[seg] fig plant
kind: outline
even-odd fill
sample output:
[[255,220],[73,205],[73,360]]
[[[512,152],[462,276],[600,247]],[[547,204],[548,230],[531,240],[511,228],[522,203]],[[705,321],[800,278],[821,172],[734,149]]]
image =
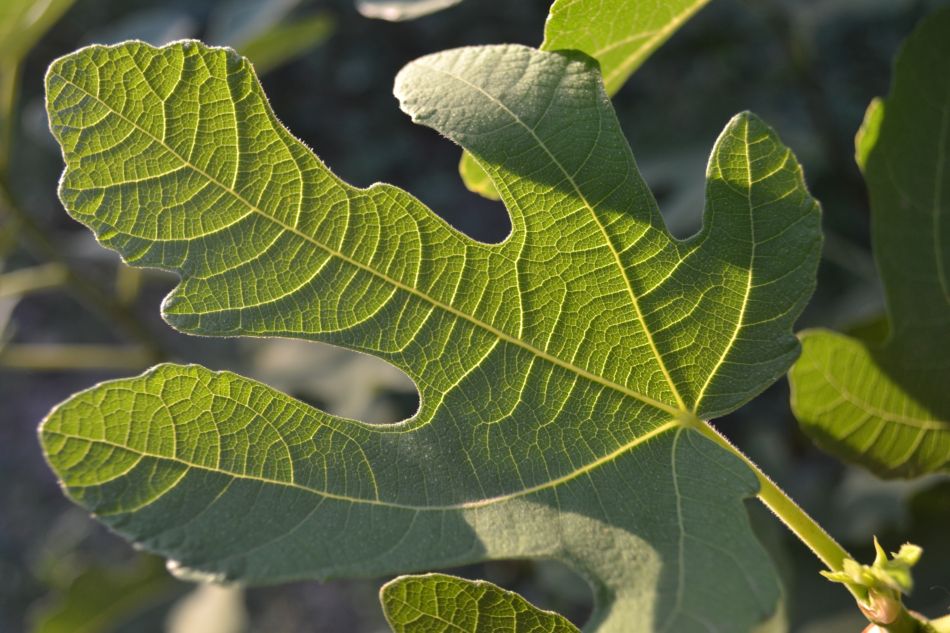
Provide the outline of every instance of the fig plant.
[[[775,625],[782,592],[771,562],[750,528],[742,500],[757,495],[823,562],[831,579],[845,584],[874,625],[885,631],[948,630],[950,624],[910,614],[900,601],[920,551],[910,548],[862,567],[708,421],[738,409],[784,375],[800,353],[793,326],[813,291],[821,244],[820,213],[794,156],[769,126],[748,112],[729,120],[709,156],[703,229],[685,241],[669,234],[616,119],[599,62],[566,39],[541,50],[511,45],[469,47],[429,55],[407,65],[396,78],[395,92],[405,113],[466,149],[486,192],[498,194],[511,215],[512,233],[499,245],[480,243],[454,230],[409,193],[385,183],[359,189],[342,181],[277,120],[249,63],[231,50],[185,41],[158,48],[140,42],[88,47],[53,62],[46,79],[50,125],[67,162],[59,192],[66,210],[130,263],[176,271],[182,280],[161,306],[165,321],[183,332],[209,336],[279,336],[327,342],[380,357],[406,372],[419,388],[418,413],[397,425],[373,425],[329,415],[253,380],[192,365],[160,364],[141,376],[99,384],[57,406],[40,427],[41,443],[68,495],[120,535],[169,559],[171,569],[188,578],[252,583],[416,572],[499,558],[561,559],[589,580],[596,602],[585,631],[744,631]],[[887,107],[875,109],[861,141],[861,155],[913,155],[930,167],[925,199],[903,198],[899,180],[888,195],[915,209],[919,233],[934,249],[938,279],[945,259],[942,186],[950,177],[942,158],[950,125],[911,135],[918,107],[947,112],[950,11],[934,16],[913,38]],[[494,586],[435,574],[399,577],[382,590],[384,611],[396,631],[576,631],[572,624]],[[545,41],[560,18],[632,10],[623,2],[555,2]],[[933,417],[934,432],[918,443],[927,459],[914,473],[946,467],[946,422]],[[663,25],[642,29],[628,40],[658,43],[703,2],[690,2]],[[933,100],[905,99],[901,75],[935,74]],[[652,48],[633,51],[612,77],[621,76]],[[917,50],[928,51],[928,67],[913,61]],[[601,52],[624,47],[598,41]],[[875,196],[875,214],[889,205]],[[946,304],[933,310],[946,323]]]

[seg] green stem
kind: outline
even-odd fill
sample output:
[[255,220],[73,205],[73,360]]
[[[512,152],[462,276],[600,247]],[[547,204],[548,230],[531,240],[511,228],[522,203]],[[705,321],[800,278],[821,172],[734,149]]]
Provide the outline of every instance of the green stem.
[[759,498],[823,563],[830,571],[841,571],[845,559],[852,558],[844,548],[839,544],[813,519],[800,507],[751,460],[707,422],[701,421],[696,428],[707,437],[740,459],[754,472],[760,483]]
[[[760,484],[759,498],[788,528],[791,532],[815,554],[830,571],[841,571],[845,560],[854,558],[799,506],[754,463],[708,422],[701,420],[691,420],[691,426],[743,461],[755,474]],[[935,633],[950,632],[950,618],[929,622],[913,615],[898,601],[899,611],[895,619],[885,624],[875,622],[872,613],[857,590],[847,583],[843,583],[855,599],[861,612],[873,624],[864,631],[880,633]]]

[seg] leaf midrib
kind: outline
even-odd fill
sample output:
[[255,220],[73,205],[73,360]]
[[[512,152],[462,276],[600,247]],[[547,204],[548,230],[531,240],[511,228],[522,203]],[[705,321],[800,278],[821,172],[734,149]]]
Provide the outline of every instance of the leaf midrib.
[[95,101],[162,147],[186,167],[203,177],[252,211],[273,222],[281,228],[296,235],[333,256],[373,275],[384,281],[474,325],[507,342],[520,347],[542,359],[568,370],[584,378],[638,400],[654,408],[675,416],[685,411],[685,407],[678,409],[667,404],[563,360],[519,338],[509,334],[477,318],[464,312],[363,263],[356,260],[272,216],[208,173],[192,163],[150,132],[94,94],[59,73],[53,75]]
[[[757,244],[755,232],[754,208],[751,189],[752,181],[752,168],[748,149],[749,145],[749,126],[747,122],[744,126],[744,145],[746,149],[744,156],[748,186],[744,192],[749,218],[750,241],[751,245],[748,261],[746,282],[741,305],[733,331],[719,358],[695,398],[694,414],[698,412],[704,397],[709,386],[717,376],[720,369],[731,351],[743,327],[752,289],[753,273]],[[788,158],[787,154],[782,164],[783,168]],[[725,181],[722,177],[721,166],[719,166],[720,178]]]
[[[560,486],[591,472],[639,446],[669,431],[682,432],[685,428],[679,420],[672,419],[637,437],[608,454],[566,474],[539,484],[509,493],[488,498],[451,504],[424,506],[374,499],[349,496],[322,490],[289,481],[240,473],[195,463],[181,458],[157,454],[132,448],[123,444],[100,438],[91,438],[45,428],[42,433],[71,440],[101,445],[129,452],[140,458],[125,471],[107,479],[90,484],[74,485],[66,484],[73,489],[104,485],[123,477],[140,463],[142,458],[150,458],[178,464],[188,469],[199,470],[238,479],[295,489],[329,499],[357,504],[420,512],[425,511],[459,511],[475,509],[515,499]],[[177,481],[141,508],[153,503],[177,486]],[[126,509],[113,514],[127,513]]]

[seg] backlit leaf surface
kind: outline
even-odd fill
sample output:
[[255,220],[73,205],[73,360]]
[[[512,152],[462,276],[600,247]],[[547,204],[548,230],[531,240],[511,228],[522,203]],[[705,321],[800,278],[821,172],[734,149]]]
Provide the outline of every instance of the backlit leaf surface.
[[423,576],[403,576],[385,585],[380,593],[386,618],[396,633],[428,633],[438,631],[465,631],[469,633],[579,633],[577,628],[560,615],[538,609],[517,594],[483,581],[471,581],[441,574],[430,574]]
[[743,463],[689,426],[738,408],[784,374],[799,351],[791,326],[812,291],[820,243],[818,206],[805,189],[796,159],[765,124],[748,113],[732,119],[709,159],[705,228],[686,242],[671,237],[636,166],[592,59],[516,46],[476,47],[438,53],[407,65],[394,88],[404,111],[468,149],[487,167],[512,217],[512,234],[498,246],[478,243],[448,226],[409,193],[381,183],[362,190],[342,182],[276,120],[247,62],[230,51],[184,42],[158,49],[139,43],[84,49],[53,63],[47,82],[50,121],[67,162],[60,195],[69,212],[133,264],[175,270],[183,279],[162,305],[165,319],[182,332],[220,336],[283,336],[325,341],[378,356],[407,372],[422,396],[418,414],[398,425],[376,426],[328,415],[247,378],[194,366],[160,365],[142,376],[98,385],[58,406],[40,430],[47,457],[70,495],[115,531],[195,572],[256,583],[427,570],[488,559],[540,557],[562,559],[592,582],[596,605],[588,631],[745,631],[774,612],[779,591],[770,563],[750,530],[741,500],[757,492],[757,480]]
[[886,101],[873,101],[857,142],[857,158],[865,174],[871,198],[873,246],[876,261],[885,287],[890,334],[880,346],[826,330],[813,330],[802,333],[803,353],[791,372],[793,409],[803,428],[820,445],[840,457],[859,463],[882,476],[914,476],[934,472],[950,472],[950,267],[950,29],[950,11],[944,10],[926,21],[909,39],[897,60],[892,90]]

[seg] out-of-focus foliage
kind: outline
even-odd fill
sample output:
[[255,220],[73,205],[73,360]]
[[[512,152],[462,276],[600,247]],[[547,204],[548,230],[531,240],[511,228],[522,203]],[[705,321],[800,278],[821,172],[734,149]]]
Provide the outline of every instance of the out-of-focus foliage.
[[4,0],[0,5],[0,169],[5,169],[8,160],[12,138],[18,89],[19,67],[22,59],[33,45],[46,31],[72,4],[74,0]]
[[32,633],[108,633],[147,608],[178,593],[180,589],[166,571],[164,562],[156,557],[142,557],[130,564],[107,567],[93,566],[83,571],[65,587],[57,598],[51,598],[35,616]]
[[4,0],[0,5],[0,63],[7,66],[17,63],[29,50],[34,44],[59,18],[72,4],[75,0]]
[[412,20],[450,7],[458,4],[463,0],[355,0],[358,9],[365,17],[394,21]]
[[827,330],[813,330],[802,333],[803,353],[791,373],[792,406],[805,431],[821,446],[836,455],[865,466],[881,476],[911,476],[950,471],[950,302],[950,160],[946,159],[950,144],[950,9],[929,17],[909,39],[897,59],[893,87],[887,101],[873,100],[857,139],[857,156],[870,190],[874,252],[886,290],[889,332],[883,343],[869,343]]
[[239,51],[253,62],[258,72],[264,73],[291,60],[322,41],[331,33],[333,22],[326,15],[318,14],[296,20],[286,24],[279,24],[262,34],[239,46]]
[[243,589],[238,586],[225,586],[210,584],[199,585],[187,596],[181,599],[171,610],[167,619],[166,633],[243,633],[248,627],[248,618],[243,597]]
[[326,11],[292,16],[293,11],[301,4],[300,0],[228,0],[213,13],[208,32],[208,42],[233,47],[253,63],[257,72],[263,74],[290,61],[323,42],[333,31],[333,20]]
[[[859,174],[851,159],[851,140],[870,98],[887,92],[890,60],[919,18],[946,0],[717,0],[701,11],[639,69],[614,100],[624,131],[674,233],[686,237],[698,227],[708,149],[726,117],[748,107],[772,122],[803,162],[814,194],[823,202],[826,249],[817,293],[802,321],[850,332],[855,322],[881,322],[882,294],[867,244],[868,216]],[[277,115],[345,179],[365,186],[381,179],[411,190],[461,231],[497,243],[511,229],[499,205],[466,194],[458,179],[456,147],[408,122],[392,105],[391,82],[401,65],[420,55],[456,46],[501,42],[538,44],[549,1],[475,0],[415,22],[390,23],[361,17],[351,0],[308,0],[288,17],[328,10],[336,25],[331,39],[262,78]],[[927,555],[915,569],[918,584],[908,603],[928,614],[947,609],[946,570],[927,559],[947,560],[946,497],[929,494],[929,481],[884,483],[858,469],[845,469],[825,457],[799,434],[787,408],[787,392],[780,384],[723,422],[722,427],[862,561],[875,555],[864,547],[876,532],[889,550],[908,540],[922,545]],[[23,615],[50,590],[37,566],[46,539],[92,527],[87,519],[73,516],[37,451],[34,421],[67,394],[128,371],[10,371],[0,366],[0,607],[0,631],[24,631]],[[62,162],[46,127],[42,104],[42,77],[52,58],[101,39],[106,30],[124,20],[158,23],[158,8],[176,15],[163,23],[172,38],[205,36],[223,3],[213,0],[79,0],[24,61],[12,181],[29,211],[79,270],[111,287],[117,260],[63,215],[54,194]],[[180,337],[157,320],[156,309],[171,282],[167,275],[148,272],[132,305],[171,360],[229,367],[346,417],[393,422],[413,414],[417,400],[408,377],[377,359],[301,342],[201,339]],[[249,589],[247,599],[251,632],[378,633],[387,629],[374,608],[376,582],[339,582]],[[811,555],[755,511],[754,516],[784,573],[791,631],[854,633],[863,627],[833,588],[816,575]],[[11,343],[114,343],[123,338],[59,290],[25,295],[11,314]],[[591,593],[579,576],[552,562],[507,561],[465,568],[461,573],[487,578],[581,624],[590,610]],[[335,397],[342,394],[331,364],[339,362],[350,383],[364,371],[388,375],[379,387],[359,394],[373,410],[363,415]],[[94,529],[95,537],[73,547],[77,566],[127,553],[118,540]],[[165,606],[139,618],[131,633],[164,631]],[[5,252],[9,272],[41,264],[16,244]],[[293,375],[281,368],[284,360],[293,365]],[[111,41],[137,34],[128,30]]]
[[[73,498],[125,537],[208,577],[263,583],[303,577],[371,575],[508,557],[552,557],[583,570],[600,597],[591,626],[602,631],[690,626],[694,618],[744,629],[772,616],[779,591],[737,500],[755,491],[756,475],[683,421],[724,415],[738,408],[785,373],[799,347],[790,328],[813,290],[820,243],[818,206],[805,189],[800,166],[772,129],[748,112],[733,117],[712,149],[707,176],[706,230],[694,241],[677,242],[668,234],[614,118],[596,65],[589,58],[513,46],[471,47],[430,55],[406,65],[394,89],[405,112],[470,149],[504,188],[515,231],[494,250],[449,230],[405,192],[382,184],[362,190],[344,184],[276,122],[247,62],[228,52],[185,41],[159,49],[133,42],[111,47],[88,47],[55,61],[47,75],[48,113],[68,167],[59,190],[66,209],[132,263],[178,271],[182,281],[163,304],[163,317],[181,331],[210,335],[274,335],[332,342],[388,360],[414,377],[427,405],[402,427],[381,430],[304,407],[273,390],[228,372],[165,363],[138,378],[102,384],[65,401],[44,421],[41,436],[48,459]],[[654,516],[672,514],[682,535],[702,531],[706,538],[686,548]],[[678,568],[675,593],[657,571],[670,565]],[[132,211],[123,204],[128,185],[141,204]],[[550,430],[558,429],[543,456],[535,449]],[[224,520],[233,528],[231,539],[220,539]],[[654,482],[647,488],[625,486],[636,479]],[[714,497],[721,513],[703,513]],[[480,427],[511,430],[483,436]],[[424,535],[440,532],[439,548]],[[781,243],[777,255],[761,246]]]

